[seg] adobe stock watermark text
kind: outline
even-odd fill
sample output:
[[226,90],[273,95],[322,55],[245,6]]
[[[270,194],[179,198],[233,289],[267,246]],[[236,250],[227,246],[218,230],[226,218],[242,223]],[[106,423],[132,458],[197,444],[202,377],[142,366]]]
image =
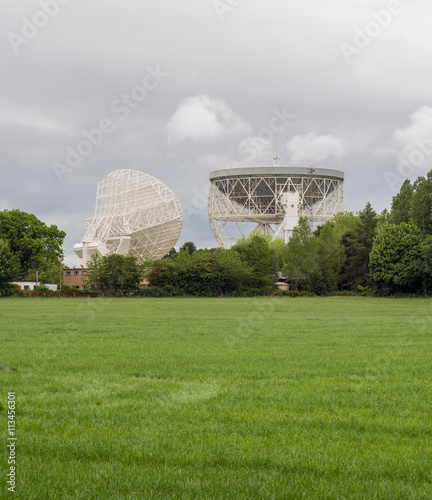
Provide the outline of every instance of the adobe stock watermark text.
[[15,392],[8,392],[8,415],[7,440],[8,460],[7,479],[8,491],[15,493],[16,491],[16,443],[17,439],[16,434],[16,412],[15,408],[16,404]]

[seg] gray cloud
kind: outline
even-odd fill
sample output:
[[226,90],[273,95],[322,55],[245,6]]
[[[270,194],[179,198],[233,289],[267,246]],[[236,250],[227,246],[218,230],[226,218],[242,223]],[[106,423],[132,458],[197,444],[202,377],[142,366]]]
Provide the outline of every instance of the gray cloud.
[[[257,0],[226,3],[230,7],[221,21],[212,1],[190,0],[187,4],[170,1],[74,0],[59,6],[58,13],[16,52],[10,40],[10,32],[22,36],[25,17],[31,21],[46,0],[24,0],[10,4],[0,17],[0,56],[3,64],[0,85],[0,137],[1,161],[0,209],[15,208],[28,211],[68,232],[64,247],[68,255],[84,233],[84,219],[93,215],[97,181],[116,168],[134,168],[158,177],[176,192],[183,206],[191,207],[179,243],[192,239],[200,246],[216,246],[208,221],[205,202],[192,202],[197,193],[205,193],[209,171],[232,164],[271,165],[274,154],[281,156],[281,166],[301,160],[313,162],[313,166],[344,169],[348,210],[359,211],[369,199],[378,211],[390,205],[393,193],[386,172],[403,177],[398,169],[398,153],[410,153],[417,140],[424,140],[430,129],[430,116],[419,111],[430,105],[431,64],[427,64],[432,38],[430,31],[432,12],[428,1],[403,2],[403,10],[348,63],[340,47],[342,43],[353,43],[357,27],[363,30],[374,18],[372,13],[389,8],[389,1],[366,0],[355,5],[343,0],[263,3]],[[83,138],[83,130],[93,131],[105,117],[111,120],[115,129],[59,182],[51,163],[65,161],[67,146],[75,148]],[[150,66],[168,74],[146,97],[122,113],[111,106],[142,84]],[[345,138],[340,150],[337,141],[307,159],[304,154],[293,158],[285,146],[295,137],[318,138]],[[296,116],[277,133],[263,134],[269,128],[276,108]],[[244,154],[245,148],[256,150],[254,157]]]
[[295,135],[287,144],[287,149],[292,155],[292,161],[295,163],[303,163],[305,160],[320,161],[333,157],[339,160],[345,153],[345,148],[343,142],[343,138],[333,135],[318,135],[314,132],[311,132],[305,135]]
[[220,139],[227,135],[234,135],[250,133],[252,128],[232,111],[232,110],[223,100],[217,99],[204,95],[192,96],[181,101],[166,127],[167,134],[170,142],[181,142],[190,139],[196,141],[200,141]]

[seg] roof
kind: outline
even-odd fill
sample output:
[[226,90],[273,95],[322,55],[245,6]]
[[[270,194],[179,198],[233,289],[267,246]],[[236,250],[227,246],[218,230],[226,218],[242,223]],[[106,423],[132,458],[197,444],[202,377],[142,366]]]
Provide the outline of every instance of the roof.
[[210,181],[223,178],[238,177],[294,177],[322,177],[335,178],[340,180],[344,180],[344,172],[339,170],[305,167],[273,167],[246,167],[225,169],[217,170],[210,172]]

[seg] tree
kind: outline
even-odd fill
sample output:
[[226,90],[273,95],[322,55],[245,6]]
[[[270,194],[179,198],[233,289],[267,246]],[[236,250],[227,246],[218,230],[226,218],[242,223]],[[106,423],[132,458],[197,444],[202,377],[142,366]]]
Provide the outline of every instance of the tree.
[[413,188],[413,193],[411,203],[409,207],[409,215],[410,222],[414,223],[419,228],[423,234],[432,234],[432,171],[430,171],[425,178],[420,176],[415,182]]
[[273,271],[278,272],[282,270],[284,263],[284,258],[286,251],[286,244],[282,238],[276,238],[268,242],[271,253],[272,251],[274,264],[275,268]]
[[13,254],[10,250],[8,242],[0,239],[0,295],[3,296],[8,295],[12,292],[12,287],[10,283],[18,278],[20,273],[20,263],[18,257]]
[[343,265],[344,257],[344,251],[341,242],[341,238],[340,231],[337,225],[334,221],[327,221],[321,228],[319,235],[317,238],[316,255],[319,271],[316,275],[314,285],[315,291],[320,293],[333,291],[337,290],[340,279],[340,273]]
[[368,201],[365,208],[359,212],[355,225],[352,229],[344,234],[342,238],[342,244],[345,251],[345,260],[341,278],[341,283],[343,287],[351,290],[356,290],[359,286],[366,287],[370,284],[369,271],[369,258],[375,235],[378,222],[378,216]]
[[422,257],[422,236],[420,230],[413,224],[402,223],[398,225],[389,224],[378,227],[370,255],[370,277],[378,292],[386,294],[398,292],[415,292],[421,288],[424,269]]
[[213,296],[219,294],[221,289],[219,278],[218,266],[215,258],[213,252],[202,252],[198,251],[193,253],[190,262],[188,271],[188,277],[189,279],[187,284],[186,293],[195,294],[197,293],[206,296]]
[[285,264],[282,271],[285,276],[291,281],[305,289],[309,290],[313,289],[320,272],[318,261],[318,239],[312,232],[309,224],[306,218],[302,217],[299,221],[298,225],[293,229],[292,234],[286,246]]
[[48,269],[54,262],[57,263],[63,258],[62,244],[66,233],[60,230],[54,225],[48,226],[37,218],[35,215],[26,213],[19,210],[5,210],[0,213],[0,238],[8,241],[11,252],[18,257],[23,275],[32,269]]
[[191,256],[197,249],[196,246],[193,242],[189,241],[190,242],[185,242],[180,248],[180,252],[184,250],[187,250]]
[[86,282],[91,288],[99,290],[111,295],[123,295],[139,291],[144,270],[142,265],[140,265],[135,256],[113,254],[101,257],[94,255],[88,265],[89,269],[86,278]]
[[214,256],[216,261],[220,288],[221,293],[228,293],[242,290],[246,284],[252,281],[253,277],[253,272],[246,262],[242,260],[240,254],[236,251],[232,249],[218,249],[214,251]]
[[400,224],[401,222],[410,223],[410,214],[414,190],[413,186],[408,178],[406,179],[402,185],[398,194],[394,196],[392,201],[391,210],[389,218],[391,223],[396,224]]
[[178,287],[178,272],[177,268],[176,261],[169,259],[162,259],[152,263],[149,271],[148,278],[150,285],[156,287],[160,288],[164,288],[168,293],[172,293],[176,291]]
[[421,253],[423,264],[423,283],[425,290],[429,291],[432,290],[432,235],[426,235],[422,242],[421,249]]
[[177,252],[175,248],[173,247],[168,253],[168,254],[163,257],[165,258],[174,258],[177,254]]
[[274,271],[277,266],[274,253],[270,248],[268,240],[264,235],[255,232],[248,236],[248,238],[242,238],[236,242],[232,249],[238,252],[241,258],[251,269],[251,280],[248,286],[255,288],[261,288],[270,286],[275,282]]
[[[60,285],[60,270],[61,262],[55,261],[48,261],[44,263],[40,263],[37,270],[38,272],[38,279],[40,283],[49,284],[55,284]],[[31,270],[24,274],[25,279],[32,280],[36,280],[36,268],[35,270]]]
[[423,234],[432,234],[432,171],[429,171],[426,177],[418,177],[412,185],[409,180],[405,180],[398,194],[393,198],[389,221],[394,224],[399,224],[402,222],[415,224],[420,229]]

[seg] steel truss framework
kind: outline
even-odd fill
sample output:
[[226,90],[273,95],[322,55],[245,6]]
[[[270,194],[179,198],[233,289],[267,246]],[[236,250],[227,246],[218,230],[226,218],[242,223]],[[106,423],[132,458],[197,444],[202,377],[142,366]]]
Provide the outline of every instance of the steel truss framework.
[[214,234],[219,244],[227,249],[240,237],[254,231],[259,231],[274,238],[282,236],[287,240],[290,231],[285,231],[286,211],[282,202],[284,193],[298,193],[298,216],[307,218],[311,224],[324,222],[333,218],[336,213],[345,211],[344,180],[344,173],[336,170],[316,169],[301,167],[294,168],[280,167],[265,168],[244,168],[220,170],[210,173],[210,190],[208,203],[209,219]]
[[98,184],[95,216],[87,219],[85,224],[86,230],[82,243],[75,245],[74,250],[86,263],[90,260],[93,253],[104,255],[116,253],[133,255],[141,261],[148,257],[154,260],[161,258],[171,250],[179,238],[183,223],[183,215],[180,203],[173,191],[162,182],[149,174],[133,170],[118,170],[103,178]]

